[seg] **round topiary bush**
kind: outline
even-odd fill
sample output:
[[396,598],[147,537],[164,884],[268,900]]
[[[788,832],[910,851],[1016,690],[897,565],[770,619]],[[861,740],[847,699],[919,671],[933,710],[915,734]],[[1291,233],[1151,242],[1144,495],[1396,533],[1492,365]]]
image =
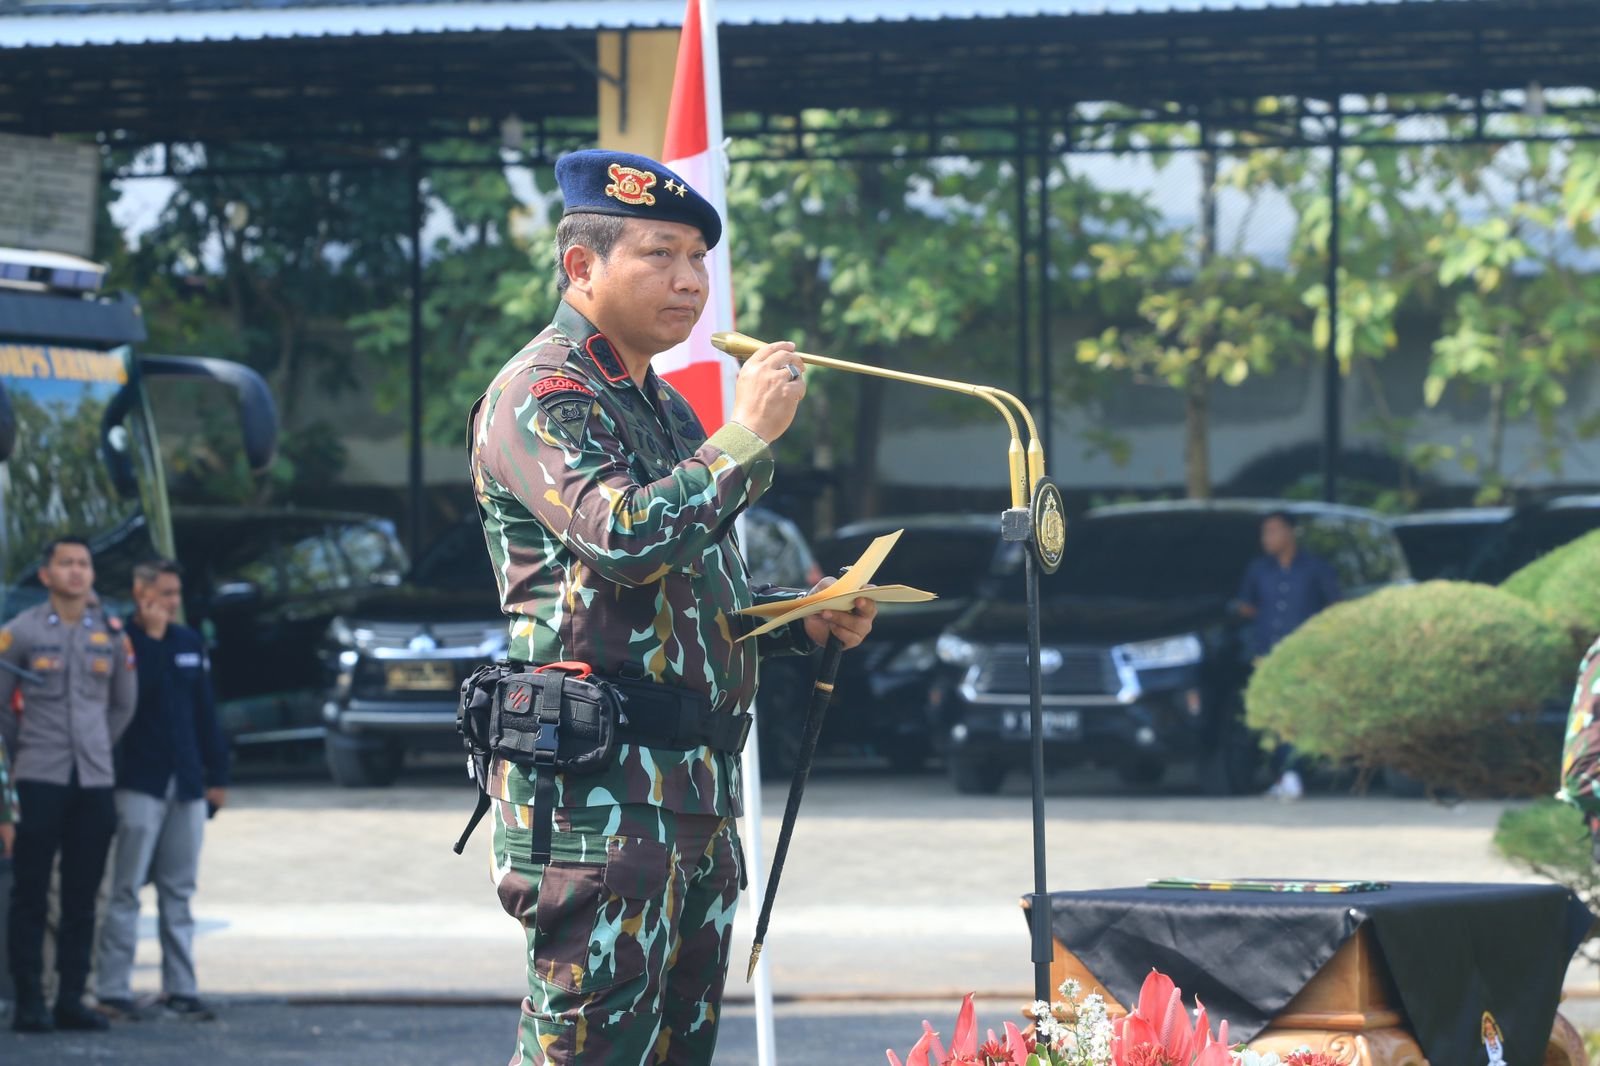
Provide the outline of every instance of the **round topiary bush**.
[[1569,628],[1581,651],[1600,630],[1600,530],[1596,530],[1538,558],[1507,577],[1501,586],[1503,590],[1544,608]]
[[1542,703],[1563,697],[1575,666],[1566,632],[1538,607],[1493,587],[1459,582],[1430,582],[1387,589],[1327,609],[1280,643],[1255,671],[1246,693],[1248,725],[1278,735],[1306,754],[1352,764],[1365,772],[1387,767],[1415,777],[1430,789],[1447,789],[1463,795],[1546,795],[1555,788],[1559,760],[1535,722]]

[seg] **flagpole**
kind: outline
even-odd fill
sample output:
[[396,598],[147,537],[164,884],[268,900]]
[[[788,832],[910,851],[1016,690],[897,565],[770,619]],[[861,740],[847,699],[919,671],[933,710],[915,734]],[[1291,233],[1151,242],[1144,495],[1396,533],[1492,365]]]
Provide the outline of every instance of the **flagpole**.
[[[711,202],[722,206],[726,231],[732,228],[731,212],[727,211],[726,173],[719,51],[715,0],[699,0],[699,25],[706,108],[706,125],[710,188],[705,191]],[[762,809],[760,759],[758,729],[751,729],[742,765],[745,825],[744,835],[749,900],[758,901],[764,898],[766,865],[761,832]],[[758,1066],[776,1066],[773,992],[769,962],[763,958],[757,962],[753,979],[754,1008]],[[724,275],[731,283],[713,287],[708,310],[719,329],[735,328],[730,270]],[[723,412],[732,412],[732,375],[723,373]],[[712,255],[731,256],[731,236],[725,231],[724,239]],[[697,0],[686,0],[686,15],[694,6]],[[744,521],[742,515],[736,522],[742,528]]]
[[[719,33],[714,0],[700,0],[700,24],[703,74],[705,85],[707,142],[712,202],[721,206],[727,228],[733,222],[727,206],[726,158],[720,77]],[[720,248],[710,254],[727,257],[729,268],[725,274],[730,283],[714,289],[710,295],[716,316],[713,320],[721,328],[736,329],[731,281],[731,237],[725,236]],[[723,372],[723,410],[731,413],[735,372]]]

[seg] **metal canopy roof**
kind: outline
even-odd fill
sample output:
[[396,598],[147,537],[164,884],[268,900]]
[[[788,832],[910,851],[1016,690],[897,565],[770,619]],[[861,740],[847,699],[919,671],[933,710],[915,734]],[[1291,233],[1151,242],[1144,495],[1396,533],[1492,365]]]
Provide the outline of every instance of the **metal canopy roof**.
[[[1084,101],[1211,103],[1279,95],[1326,98],[1342,93],[1486,92],[1527,86],[1600,86],[1600,26],[1592,0],[1236,0],[1032,0],[813,0],[802,13],[772,0],[722,0],[723,90],[728,111],[788,115],[802,108],[885,108],[908,114],[945,109],[1065,107]],[[0,7],[0,132],[103,134],[131,142],[344,142],[461,133],[516,113],[524,122],[591,120],[596,110],[595,40],[600,29],[673,25],[681,15],[682,0],[626,0],[323,5],[139,0],[125,4],[15,4]]]

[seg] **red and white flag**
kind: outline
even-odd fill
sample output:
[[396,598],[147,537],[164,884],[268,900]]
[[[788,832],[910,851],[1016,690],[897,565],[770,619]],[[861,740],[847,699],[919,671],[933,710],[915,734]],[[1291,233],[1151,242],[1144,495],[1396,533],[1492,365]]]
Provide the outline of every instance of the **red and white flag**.
[[709,340],[713,332],[734,329],[726,206],[719,62],[715,18],[709,11],[711,0],[687,0],[666,129],[663,162],[703,195],[724,220],[724,239],[707,257],[710,290],[705,308],[688,341],[656,357],[652,364],[690,403],[709,434],[722,426],[731,413],[738,362],[713,348]]

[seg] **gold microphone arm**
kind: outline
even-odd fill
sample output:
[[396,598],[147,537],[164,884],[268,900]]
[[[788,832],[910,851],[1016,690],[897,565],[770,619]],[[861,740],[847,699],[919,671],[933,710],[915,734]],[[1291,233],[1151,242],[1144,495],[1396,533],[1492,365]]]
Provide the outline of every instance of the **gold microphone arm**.
[[[992,405],[1005,420],[1011,439],[1008,455],[1012,508],[1027,508],[1033,488],[1045,477],[1045,457],[1035,421],[1025,404],[1011,393],[993,387],[899,371],[817,355],[797,352],[797,357],[806,364],[944,390],[976,397]],[[752,355],[766,343],[738,332],[716,332],[711,339],[713,346],[741,361]],[[1025,450],[1013,408],[1021,415],[1029,437]]]

